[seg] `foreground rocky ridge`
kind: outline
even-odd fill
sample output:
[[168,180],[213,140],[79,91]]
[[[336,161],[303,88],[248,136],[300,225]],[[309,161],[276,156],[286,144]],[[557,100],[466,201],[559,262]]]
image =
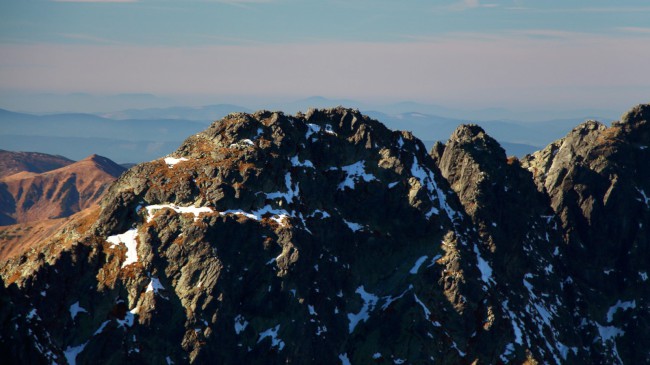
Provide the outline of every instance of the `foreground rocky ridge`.
[[[611,128],[595,128],[595,138],[581,138],[584,124],[555,145],[572,153],[541,152],[522,161],[507,159],[503,150],[479,126],[460,126],[446,145],[438,144],[429,155],[421,142],[406,132],[391,132],[380,123],[349,109],[310,110],[306,115],[287,116],[280,113],[233,114],[186,140],[173,156],[134,167],[113,184],[96,213],[78,219],[41,248],[2,264],[1,348],[17,362],[218,363],[512,363],[647,363],[647,346],[639,346],[647,332],[647,244],[649,178],[642,162],[648,160],[647,106],[639,106]],[[621,206],[603,211],[588,210],[603,199],[599,183],[583,177],[591,174],[608,177]],[[595,262],[585,262],[590,243],[602,251]],[[574,224],[589,215],[592,225]],[[606,216],[613,213],[626,214],[623,220]],[[550,173],[579,168],[575,173]]]

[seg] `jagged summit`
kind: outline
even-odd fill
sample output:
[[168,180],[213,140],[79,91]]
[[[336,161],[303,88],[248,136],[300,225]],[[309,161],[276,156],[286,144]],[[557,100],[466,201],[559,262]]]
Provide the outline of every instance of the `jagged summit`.
[[[461,125],[445,144],[438,143],[429,156],[422,142],[407,132],[393,131],[353,109],[315,109],[293,116],[271,111],[231,114],[185,140],[177,151],[160,159],[138,165],[121,175],[103,198],[100,211],[80,219],[38,249],[4,263],[0,270],[7,299],[0,309],[0,318],[8,318],[0,334],[0,349],[16,362],[223,363],[526,363],[577,364],[586,363],[642,363],[646,357],[648,283],[647,235],[649,177],[640,162],[647,161],[647,141],[615,124],[609,128],[588,122],[548,148],[522,161],[507,158],[499,144],[477,125]],[[594,251],[594,260],[587,261],[582,246]],[[610,217],[621,217],[621,221],[603,225]],[[593,243],[585,239],[603,236]]]
[[633,124],[646,122],[647,124],[650,119],[650,104],[639,104],[622,115],[620,122],[622,123]]
[[78,162],[84,165],[88,165],[89,163],[94,167],[99,169],[113,176],[118,177],[121,173],[125,171],[125,168],[106,157],[95,154],[93,154]]
[[[532,172],[539,190],[548,194],[551,207],[561,222],[567,245],[567,260],[575,263],[568,266],[570,275],[579,283],[576,299],[578,310],[576,322],[582,321],[581,328],[596,327],[601,335],[603,346],[610,345],[612,353],[611,363],[628,363],[647,362],[650,358],[647,352],[635,350],[650,346],[650,338],[647,332],[649,290],[647,280],[650,259],[647,254],[650,244],[648,230],[650,219],[650,200],[647,193],[650,189],[650,170],[647,163],[650,158],[650,126],[647,121],[649,105],[639,105],[623,116],[621,122],[615,122],[608,128],[600,123],[589,121],[576,128],[565,137],[541,151],[526,157],[522,165]],[[613,316],[621,307],[627,309],[623,316]]]

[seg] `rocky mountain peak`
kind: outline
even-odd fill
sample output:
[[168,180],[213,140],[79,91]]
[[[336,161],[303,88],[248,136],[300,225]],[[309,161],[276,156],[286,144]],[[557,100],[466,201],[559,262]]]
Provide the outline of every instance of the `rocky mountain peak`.
[[463,124],[458,126],[449,139],[455,142],[470,142],[473,140],[484,140],[487,138],[491,139],[479,125],[473,124]]
[[[615,122],[608,128],[597,122],[588,122],[575,129],[566,136],[543,150],[523,159],[523,166],[533,172],[538,189],[548,194],[550,198],[550,204],[562,224],[568,248],[566,259],[576,263],[568,266],[570,275],[585,286],[577,300],[579,307],[590,313],[604,313],[615,310],[617,303],[622,303],[633,297],[647,297],[646,271],[650,261],[645,253],[650,244],[647,231],[650,218],[650,201],[646,192],[650,190],[650,172],[647,167],[650,139],[647,120],[648,105],[639,105],[624,115],[621,122]],[[618,322],[611,316],[596,318],[591,323],[601,331],[605,322],[614,328],[621,328],[621,335],[632,336],[640,330],[636,323]],[[647,361],[647,357],[634,351],[623,340],[618,348],[615,341],[609,342],[603,338],[603,342],[614,346],[610,349],[618,357],[609,360],[621,364],[621,357],[638,361]],[[647,314],[640,314],[635,305],[634,314],[645,318]]]
[[[508,157],[497,142],[476,125],[461,125],[445,144],[437,143],[429,156],[422,143],[407,132],[394,131],[355,110],[340,107],[290,115],[268,111],[231,114],[189,138],[171,155],[130,168],[110,188],[95,213],[79,218],[40,248],[6,261],[0,270],[7,297],[0,308],[2,325],[0,347],[14,362],[217,363],[527,363],[644,363],[648,320],[647,256],[648,186],[648,172],[641,164],[648,151],[620,127],[587,122],[542,152],[520,161]],[[608,217],[621,219],[607,225]]]
[[621,123],[632,124],[641,123],[644,121],[646,122],[650,120],[650,104],[639,104],[628,111],[624,113],[620,120]]

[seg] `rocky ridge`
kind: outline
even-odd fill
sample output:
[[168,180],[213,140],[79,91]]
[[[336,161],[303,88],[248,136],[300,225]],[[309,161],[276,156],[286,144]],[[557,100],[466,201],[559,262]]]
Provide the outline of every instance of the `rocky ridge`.
[[[650,179],[639,172],[649,140],[646,127],[648,106],[641,106],[610,128],[595,128],[601,135],[585,140],[571,134],[557,144],[575,152],[553,162],[555,153],[542,151],[520,162],[506,157],[499,145],[477,126],[460,126],[446,145],[438,144],[429,155],[421,142],[406,132],[395,132],[351,109],[314,110],[294,116],[264,111],[251,114],[232,114],[186,140],[173,155],[129,169],[109,190],[96,214],[78,219],[41,247],[4,263],[0,269],[5,293],[0,313],[3,322],[0,346],[15,362],[98,363],[369,363],[633,363],[649,356],[633,339],[644,335],[648,296],[641,270],[649,264],[640,250],[647,246],[648,199],[642,200]],[[577,166],[617,179],[615,192],[640,191],[624,202],[635,205],[624,220],[604,229],[611,240],[602,244],[621,254],[608,262],[619,263],[616,279],[627,283],[590,281],[590,263],[576,261],[593,227],[572,224],[592,211],[573,208],[601,198],[576,200],[568,191],[585,172],[565,175],[545,172],[555,166],[562,171]],[[554,190],[558,176],[575,176],[564,180],[567,188]],[[631,147],[641,154],[628,161],[623,158]],[[637,255],[627,254],[628,236]],[[585,153],[599,148],[611,155]],[[632,235],[615,236],[627,227]]]

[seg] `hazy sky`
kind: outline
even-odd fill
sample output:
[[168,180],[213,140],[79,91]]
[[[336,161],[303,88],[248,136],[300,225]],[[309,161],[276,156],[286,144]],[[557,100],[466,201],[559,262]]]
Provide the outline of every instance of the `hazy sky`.
[[495,0],[436,1],[338,0],[90,1],[47,1],[1,0],[0,5],[0,93],[150,93],[158,95],[210,95],[231,101],[238,96],[265,98],[297,98],[315,95],[371,101],[394,101],[411,100],[453,106],[472,105],[480,107],[594,107],[624,110],[636,103],[650,101],[650,6],[647,1]]

